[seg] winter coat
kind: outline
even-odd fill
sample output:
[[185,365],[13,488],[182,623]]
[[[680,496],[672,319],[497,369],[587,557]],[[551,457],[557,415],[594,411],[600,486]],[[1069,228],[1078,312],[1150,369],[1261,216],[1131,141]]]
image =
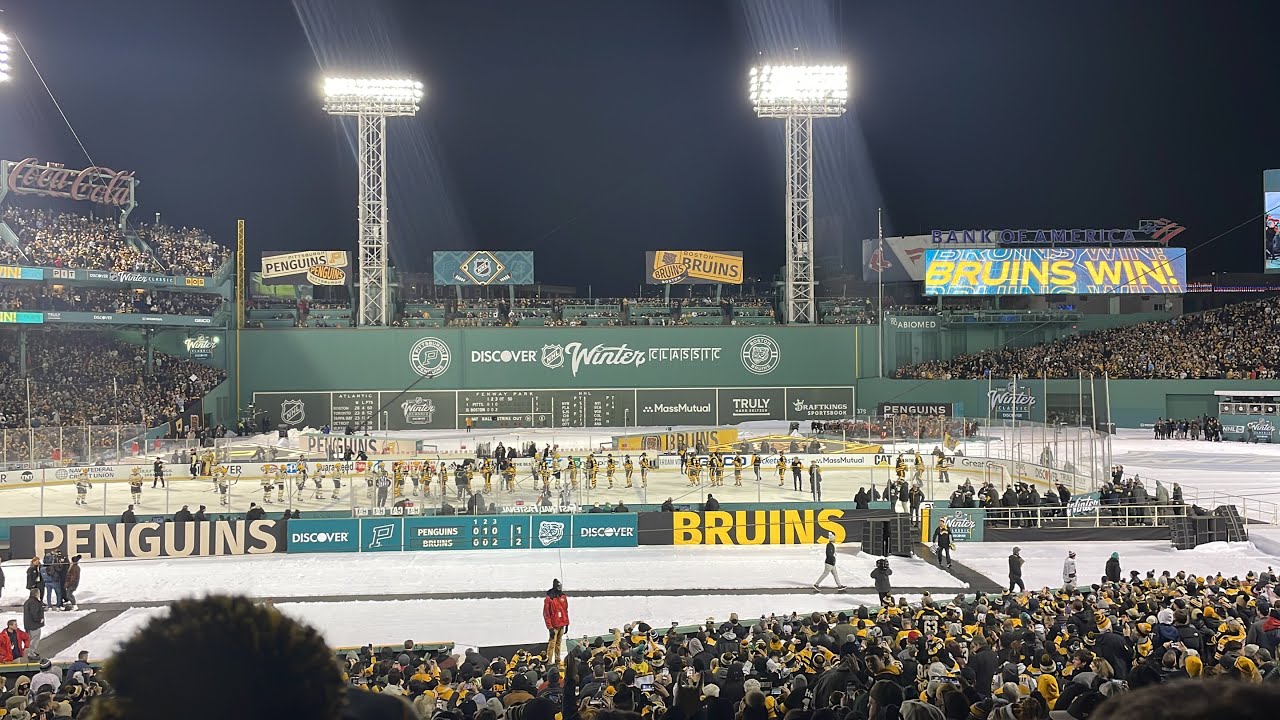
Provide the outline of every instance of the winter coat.
[[29,644],[29,634],[21,629],[15,629],[18,648],[18,655],[14,657],[12,648],[13,638],[10,636],[8,628],[0,629],[0,663],[4,663],[13,662],[20,659],[25,654]]
[[1068,558],[1064,561],[1063,572],[1063,581],[1064,585],[1070,584],[1073,585],[1076,583],[1077,575],[1076,562],[1074,558]]
[[1121,578],[1121,569],[1118,557],[1112,557],[1107,560],[1105,567],[1105,574],[1108,581],[1113,582],[1120,582]]
[[1022,576],[1022,567],[1025,560],[1018,555],[1012,554],[1008,557],[1009,571],[1009,577],[1012,579],[1020,579]]
[[836,566],[836,559],[835,542],[828,542],[825,549],[825,564],[831,566]]
[[562,593],[554,593],[550,590],[544,600],[543,616],[546,626],[549,630],[568,627],[569,622],[567,596]]
[[1096,635],[1094,652],[1099,656],[1107,660],[1113,666],[1115,679],[1124,680],[1128,677],[1132,653],[1125,638],[1116,632],[1104,632]]
[[5,578],[2,567],[0,567],[0,590],[2,590],[5,584]]
[[932,539],[941,549],[948,549],[954,547],[949,529],[940,528],[935,528]]
[[874,580],[877,593],[881,597],[889,593],[891,589],[889,577],[892,573],[891,568],[883,568],[877,567],[870,572],[870,577]]
[[867,493],[862,489],[860,488],[858,492],[854,495],[855,508],[861,510],[869,509],[869,501]]
[[43,592],[44,582],[39,567],[31,565],[29,565],[26,574],[26,590],[37,589]]
[[44,606],[39,598],[29,597],[25,602],[23,606],[24,629],[29,633],[43,627],[45,623],[44,619],[45,613]]
[[79,563],[73,563],[68,567],[64,583],[66,590],[73,592],[78,589],[81,575],[81,567]]

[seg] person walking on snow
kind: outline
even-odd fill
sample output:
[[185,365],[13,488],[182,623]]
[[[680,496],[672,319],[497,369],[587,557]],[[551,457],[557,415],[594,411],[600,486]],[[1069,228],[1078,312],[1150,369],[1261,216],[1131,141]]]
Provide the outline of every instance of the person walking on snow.
[[569,624],[567,596],[563,592],[561,582],[557,579],[553,579],[553,585],[547,592],[544,601],[543,614],[545,623],[549,633],[549,639],[546,654],[547,661],[561,662],[563,638]]
[[827,542],[825,550],[825,559],[823,572],[813,584],[813,588],[817,590],[824,579],[830,575],[836,584],[837,590],[843,590],[846,586],[840,582],[836,568],[835,534],[830,531],[827,535]]
[[1073,593],[1076,588],[1077,578],[1076,559],[1076,553],[1073,551],[1069,551],[1068,556],[1064,562],[1063,571],[1063,581],[1064,591],[1069,594]]
[[1011,554],[1008,559],[1009,567],[1009,586],[1008,590],[1011,594],[1016,584],[1018,588],[1019,594],[1025,592],[1025,585],[1022,578],[1022,568],[1024,560],[1020,555],[1020,547],[1014,547]]
[[1117,583],[1121,581],[1121,574],[1122,572],[1118,552],[1113,552],[1105,565],[1105,571],[1106,579],[1110,582]]
[[[936,546],[936,552],[938,564],[943,567],[949,569],[951,566],[951,550],[953,546],[952,536],[945,519],[940,519],[938,525],[935,529],[932,539]],[[945,565],[943,560],[944,554],[946,558]]]

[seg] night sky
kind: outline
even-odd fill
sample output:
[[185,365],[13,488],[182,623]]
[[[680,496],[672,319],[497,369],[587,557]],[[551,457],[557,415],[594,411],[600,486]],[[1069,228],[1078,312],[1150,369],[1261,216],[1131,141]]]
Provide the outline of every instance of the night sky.
[[[428,86],[420,116],[392,121],[389,149],[392,259],[403,269],[429,271],[432,249],[533,249],[540,281],[633,293],[642,274],[643,250],[663,247],[743,250],[750,274],[770,276],[782,261],[784,181],[781,122],[756,119],[746,99],[746,70],[761,55],[815,61],[844,58],[854,69],[852,112],[821,124],[816,140],[818,254],[840,258],[841,248],[876,233],[875,207],[885,207],[886,235],[924,233],[934,228],[1134,227],[1139,218],[1170,217],[1189,228],[1176,242],[1193,248],[1246,223],[1191,256],[1189,272],[1261,270],[1261,170],[1280,166],[1280,94],[1276,88],[1280,2],[846,2],[802,0],[469,0],[336,0],[181,2],[154,0],[23,2],[0,0],[0,28],[19,35],[96,163],[135,171],[140,181],[138,217],[203,227],[230,245],[237,216],[247,219],[251,250],[354,248],[356,177],[349,121],[329,117],[321,110],[321,75],[413,73]],[[0,156],[87,163],[34,73],[18,53],[15,82],[0,87]]]

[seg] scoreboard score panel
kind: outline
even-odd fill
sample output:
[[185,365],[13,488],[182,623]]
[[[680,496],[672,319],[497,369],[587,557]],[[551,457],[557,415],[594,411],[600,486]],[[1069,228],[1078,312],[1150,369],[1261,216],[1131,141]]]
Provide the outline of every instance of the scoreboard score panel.
[[404,542],[406,550],[520,549],[528,547],[528,517],[494,516],[430,516],[406,518],[404,522]]
[[289,429],[329,425],[338,434],[349,425],[356,430],[412,430],[459,429],[467,427],[468,418],[475,427],[612,427],[690,425],[729,425],[748,420],[798,421],[835,420],[854,416],[854,388],[850,386],[794,387],[555,389],[291,392],[254,392],[255,408],[265,412],[272,426],[282,425]]

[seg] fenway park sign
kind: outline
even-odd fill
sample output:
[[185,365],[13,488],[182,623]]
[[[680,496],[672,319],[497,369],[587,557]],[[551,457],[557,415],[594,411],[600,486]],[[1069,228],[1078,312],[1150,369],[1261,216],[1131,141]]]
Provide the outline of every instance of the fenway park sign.
[[5,190],[18,194],[47,196],[121,207],[133,207],[136,182],[133,171],[117,171],[99,165],[81,169],[70,169],[59,163],[42,163],[35,158],[27,158],[20,161],[3,161],[0,165]]

